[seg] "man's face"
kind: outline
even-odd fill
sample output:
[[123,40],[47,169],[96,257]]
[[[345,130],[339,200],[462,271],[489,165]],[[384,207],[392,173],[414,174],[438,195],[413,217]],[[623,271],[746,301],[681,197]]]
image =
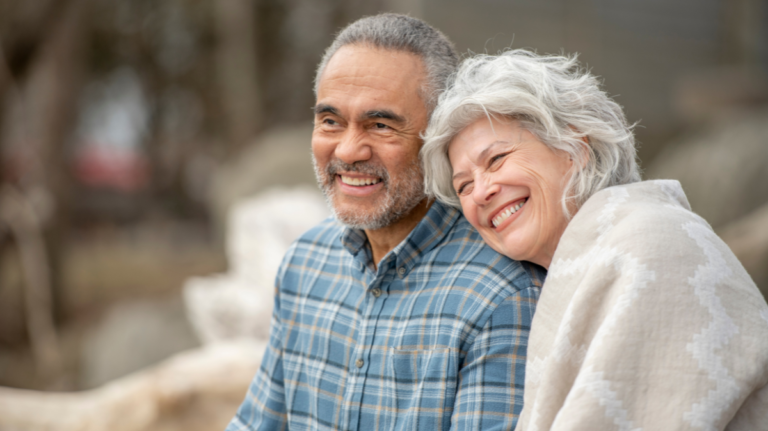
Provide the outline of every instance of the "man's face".
[[318,181],[331,204],[338,220],[351,227],[374,230],[392,225],[408,214],[424,199],[423,180],[418,155],[422,141],[418,135],[426,128],[428,117],[427,111],[419,93],[425,74],[422,60],[410,53],[372,48],[360,45],[348,45],[338,50],[328,63],[319,83],[312,140],[312,147]]

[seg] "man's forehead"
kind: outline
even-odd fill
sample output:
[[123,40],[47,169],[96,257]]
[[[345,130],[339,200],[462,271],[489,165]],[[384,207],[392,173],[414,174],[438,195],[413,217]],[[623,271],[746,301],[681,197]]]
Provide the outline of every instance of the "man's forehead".
[[335,53],[326,66],[320,78],[318,89],[318,96],[325,85],[332,81],[343,79],[347,80],[349,84],[354,84],[362,86],[371,85],[378,87],[395,87],[399,84],[417,88],[426,76],[422,58],[410,52],[378,48],[357,44],[342,47]]
[[410,51],[378,47],[372,45],[361,43],[356,43],[343,46],[337,50],[328,62],[325,68],[326,71],[341,63],[345,63],[346,67],[353,66],[362,67],[366,67],[370,61],[379,61],[387,64],[401,66],[404,64],[412,65],[417,68],[423,68],[423,62],[420,56]]
[[358,45],[350,45],[339,49],[329,62],[319,81],[315,112],[329,112],[350,115],[350,110],[355,111],[354,115],[365,115],[369,117],[380,115],[384,118],[405,115],[405,110],[410,110],[416,104],[424,106],[420,89],[425,75],[422,60],[413,53],[375,48]]

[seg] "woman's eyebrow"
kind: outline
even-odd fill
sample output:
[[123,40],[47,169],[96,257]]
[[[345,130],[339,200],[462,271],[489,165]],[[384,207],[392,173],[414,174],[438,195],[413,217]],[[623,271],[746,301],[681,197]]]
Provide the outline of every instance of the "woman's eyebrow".
[[454,180],[454,181],[458,178],[462,176],[464,176],[467,174],[463,171],[456,173],[452,176],[452,180]]
[[[501,140],[496,141],[492,142],[484,149],[479,153],[477,160],[481,160],[485,159],[488,155],[488,153],[492,151],[497,146],[505,144],[509,144],[509,142]],[[467,174],[463,171],[455,173],[452,177],[452,180],[456,180],[457,178]]]
[[496,147],[500,145],[507,144],[509,144],[509,142],[501,140],[497,140],[489,144],[485,149],[480,152],[478,156],[478,160],[482,160],[486,158],[487,158],[489,152],[490,152]]

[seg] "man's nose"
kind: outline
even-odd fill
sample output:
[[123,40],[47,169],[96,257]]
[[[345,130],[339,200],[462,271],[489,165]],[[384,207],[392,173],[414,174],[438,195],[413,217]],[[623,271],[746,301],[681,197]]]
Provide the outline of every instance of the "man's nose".
[[335,156],[340,160],[348,164],[352,164],[359,161],[365,161],[370,159],[372,155],[372,151],[370,143],[366,139],[364,132],[356,128],[349,128],[344,133],[336,147],[335,152]]

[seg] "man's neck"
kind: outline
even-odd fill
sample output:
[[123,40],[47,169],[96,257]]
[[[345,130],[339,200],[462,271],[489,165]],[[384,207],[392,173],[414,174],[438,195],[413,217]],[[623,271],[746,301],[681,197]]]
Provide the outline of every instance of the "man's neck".
[[365,230],[372,252],[372,259],[375,267],[378,267],[378,263],[396,246],[405,239],[424,217],[430,208],[432,201],[425,199],[418,204],[406,215],[398,221],[391,225],[375,230]]

